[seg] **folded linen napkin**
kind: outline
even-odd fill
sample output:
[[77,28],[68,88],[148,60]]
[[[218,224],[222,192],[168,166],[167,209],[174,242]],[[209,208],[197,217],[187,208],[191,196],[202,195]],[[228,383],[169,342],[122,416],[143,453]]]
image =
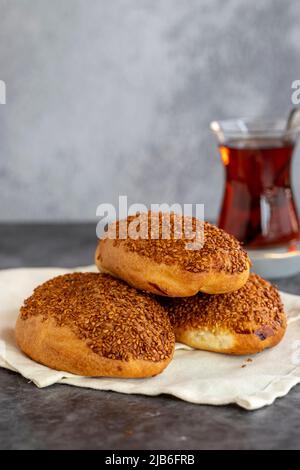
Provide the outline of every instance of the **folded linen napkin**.
[[194,350],[178,342],[173,360],[163,373],[155,377],[143,379],[97,378],[81,377],[64,372],[56,371],[32,361],[19,350],[14,340],[14,327],[19,308],[25,298],[29,296],[35,287],[50,278],[63,273],[77,271],[97,271],[94,266],[73,269],[57,268],[25,268],[4,270],[0,271],[0,366],[18,372],[39,387],[46,387],[55,383],[69,384],[74,386],[113,391],[130,394],[158,395],[163,393],[172,395],[186,401],[198,404],[222,405],[234,403],[248,410],[253,410],[273,403],[276,398],[286,395],[293,386],[300,382],[300,297],[280,292],[288,315],[288,330],[282,342],[276,347],[251,357],[238,357]]

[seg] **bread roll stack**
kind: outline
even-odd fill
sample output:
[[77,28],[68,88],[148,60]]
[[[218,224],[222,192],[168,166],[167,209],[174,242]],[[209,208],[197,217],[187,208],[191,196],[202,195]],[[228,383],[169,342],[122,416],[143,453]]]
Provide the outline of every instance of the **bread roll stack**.
[[[143,238],[117,237],[124,225],[120,228],[120,221],[113,225],[98,245],[95,256],[95,261],[100,271],[105,272],[122,279],[136,288],[156,294],[168,312],[175,334],[176,340],[198,349],[230,354],[253,354],[276,345],[282,338],[286,329],[286,318],[280,297],[276,288],[255,274],[250,274],[250,260],[238,241],[231,235],[211,224],[204,222],[197,227],[196,219],[192,218],[192,228],[196,239],[199,227],[204,235],[202,248],[195,250],[187,249],[187,245],[191,242],[190,238],[176,238],[176,228],[184,226],[185,218],[179,215],[172,214],[170,218],[170,227],[171,239],[163,239],[163,214],[153,218],[153,212],[128,217],[126,221],[127,232],[130,232],[130,224],[134,224],[138,218],[140,233],[149,235]],[[151,238],[152,233],[160,234],[157,238]],[[111,233],[116,234],[115,238],[110,238]]]
[[[17,343],[24,353],[34,360],[51,368],[85,376],[99,376],[133,378],[149,377],[162,372],[172,359],[176,340],[198,349],[230,354],[253,354],[277,344],[285,333],[286,319],[278,292],[271,284],[252,273],[249,278],[250,262],[247,254],[236,239],[214,225],[174,214],[168,215],[168,236],[166,236],[165,214],[150,212],[129,217],[125,220],[112,223],[98,244],[95,255],[95,261],[101,273],[74,273],[56,277],[37,287],[21,308],[15,330]],[[190,227],[188,234],[181,229],[186,226]]]

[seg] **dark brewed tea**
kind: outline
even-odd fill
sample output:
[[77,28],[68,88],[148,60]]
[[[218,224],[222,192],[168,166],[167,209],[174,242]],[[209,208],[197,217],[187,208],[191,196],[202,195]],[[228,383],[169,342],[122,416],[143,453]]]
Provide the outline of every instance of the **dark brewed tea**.
[[219,226],[235,236],[246,245],[254,248],[275,245],[284,245],[298,240],[300,235],[298,218],[291,187],[290,175],[292,154],[294,149],[294,144],[282,139],[265,137],[261,139],[245,139],[229,141],[219,147],[226,173],[225,192],[219,222]]

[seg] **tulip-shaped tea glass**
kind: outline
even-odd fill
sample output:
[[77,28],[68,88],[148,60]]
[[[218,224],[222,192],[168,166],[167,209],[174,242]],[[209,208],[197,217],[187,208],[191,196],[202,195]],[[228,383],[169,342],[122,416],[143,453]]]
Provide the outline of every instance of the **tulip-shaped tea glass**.
[[286,120],[242,119],[221,121],[213,121],[210,126],[218,141],[221,158],[225,168],[225,189],[218,224],[223,229],[235,236],[249,248],[262,248],[292,245],[299,240],[300,232],[298,215],[291,185],[291,166],[294,148],[300,130],[299,126],[288,128]]

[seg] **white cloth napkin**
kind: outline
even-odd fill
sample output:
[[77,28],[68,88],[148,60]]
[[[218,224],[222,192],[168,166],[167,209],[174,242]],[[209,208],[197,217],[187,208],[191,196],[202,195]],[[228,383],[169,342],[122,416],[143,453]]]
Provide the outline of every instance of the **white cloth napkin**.
[[276,398],[286,395],[293,386],[300,382],[300,297],[285,293],[281,293],[288,317],[288,330],[282,342],[276,347],[251,357],[237,357],[195,350],[177,343],[174,358],[162,374],[151,378],[139,379],[88,378],[54,370],[36,363],[27,357],[17,348],[14,337],[14,327],[19,308],[25,298],[29,296],[37,285],[54,276],[73,271],[96,271],[94,265],[82,268],[69,269],[59,268],[28,268],[4,270],[0,271],[0,366],[18,372],[39,387],[46,387],[55,383],[69,384],[74,386],[113,391],[130,394],[158,395],[163,393],[172,395],[189,402],[200,404],[222,405],[234,403],[248,410],[253,410],[273,403]]

